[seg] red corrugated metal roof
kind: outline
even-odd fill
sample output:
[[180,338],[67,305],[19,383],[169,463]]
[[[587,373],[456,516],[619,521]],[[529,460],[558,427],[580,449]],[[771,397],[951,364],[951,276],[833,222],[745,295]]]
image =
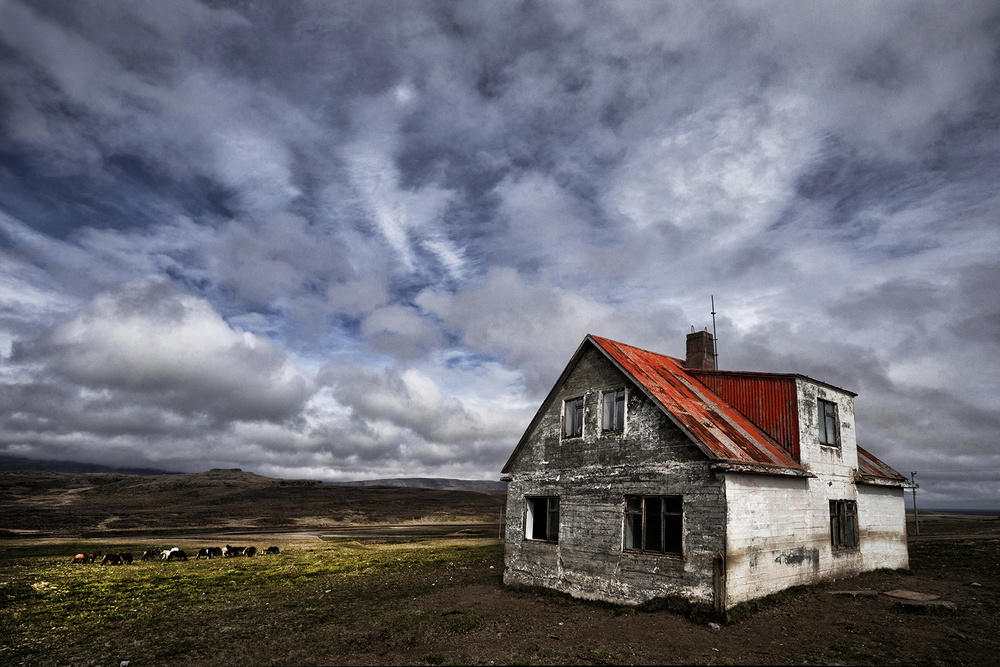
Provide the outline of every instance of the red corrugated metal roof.
[[909,484],[909,480],[863,448],[859,446],[857,447],[858,461],[858,475],[863,478],[864,477],[902,482]]
[[625,372],[713,459],[732,463],[770,466],[786,469],[790,472],[805,472],[789,453],[763,430],[697,380],[686,373],[680,360],[607,339],[591,335],[586,337],[602,350]]
[[784,448],[795,460],[800,461],[799,426],[797,399],[796,376],[788,375],[685,369],[686,373],[699,381],[761,428]]

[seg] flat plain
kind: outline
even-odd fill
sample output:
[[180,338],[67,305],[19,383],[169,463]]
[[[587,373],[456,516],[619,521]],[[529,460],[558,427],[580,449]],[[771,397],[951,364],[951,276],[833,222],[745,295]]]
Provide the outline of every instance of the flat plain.
[[[733,610],[728,619],[714,619],[675,600],[634,608],[587,602],[540,590],[512,589],[502,586],[502,544],[495,531],[503,493],[319,486],[289,483],[232,471],[146,478],[0,472],[0,665],[142,665],[235,663],[243,665],[358,664],[815,664],[992,665],[1000,653],[1000,521],[995,517],[927,517],[910,545],[911,570],[883,572],[791,590]],[[177,546],[189,553],[187,561],[136,561],[130,565],[73,564],[75,553],[134,553]],[[196,560],[199,547],[233,545],[278,546],[280,554]],[[953,605],[910,606],[886,593],[903,589]]]

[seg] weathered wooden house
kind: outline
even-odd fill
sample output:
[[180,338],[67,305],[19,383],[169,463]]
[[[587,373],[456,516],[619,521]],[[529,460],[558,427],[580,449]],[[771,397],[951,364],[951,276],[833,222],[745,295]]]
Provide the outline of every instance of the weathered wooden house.
[[688,335],[686,361],[594,336],[587,336],[542,404],[502,471],[509,479],[504,580],[507,584],[549,587],[578,597],[633,604],[671,595],[711,604],[718,610],[795,585],[848,576],[872,569],[908,567],[903,493],[910,483],[900,474],[857,445],[852,392],[801,375],[715,371],[712,336],[705,331]]

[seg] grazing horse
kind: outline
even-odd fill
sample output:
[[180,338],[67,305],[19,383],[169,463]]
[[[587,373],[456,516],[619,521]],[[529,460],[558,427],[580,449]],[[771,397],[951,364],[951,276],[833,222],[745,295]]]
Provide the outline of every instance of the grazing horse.
[[119,554],[120,558],[121,558],[122,564],[132,564],[134,559],[133,558],[133,554],[129,552],[124,552]]
[[158,554],[157,550],[145,550],[142,555],[140,560],[144,561],[155,560]]
[[223,549],[220,547],[208,547],[209,557],[223,557]]
[[265,553],[270,554],[278,554],[280,553],[279,548],[280,547],[274,546],[270,546],[266,549]]
[[248,557],[253,557],[257,552],[256,547],[254,546],[249,546],[244,549],[244,555]]
[[246,547],[237,547],[231,546],[227,544],[223,550],[223,555],[226,557],[232,557],[236,556],[241,555],[245,552]]
[[101,563],[102,566],[107,564],[116,565],[122,565],[122,557],[118,554],[106,554]]
[[72,561],[74,563],[92,563],[96,561],[96,559],[102,556],[102,552],[95,552],[91,553],[79,553],[75,555]]
[[210,559],[212,556],[209,548],[200,548],[196,556],[196,560],[204,557],[205,558]]
[[172,560],[188,560],[188,556],[184,551],[180,549],[175,547],[169,551],[168,555],[165,559],[169,561]]

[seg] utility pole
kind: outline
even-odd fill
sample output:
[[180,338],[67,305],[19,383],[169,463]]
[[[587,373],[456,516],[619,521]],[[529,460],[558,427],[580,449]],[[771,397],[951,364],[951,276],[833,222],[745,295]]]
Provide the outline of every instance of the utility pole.
[[915,535],[918,536],[920,535],[919,530],[919,523],[916,499],[916,491],[917,487],[914,479],[916,472],[911,472],[911,477],[913,500],[914,519],[915,525]]

